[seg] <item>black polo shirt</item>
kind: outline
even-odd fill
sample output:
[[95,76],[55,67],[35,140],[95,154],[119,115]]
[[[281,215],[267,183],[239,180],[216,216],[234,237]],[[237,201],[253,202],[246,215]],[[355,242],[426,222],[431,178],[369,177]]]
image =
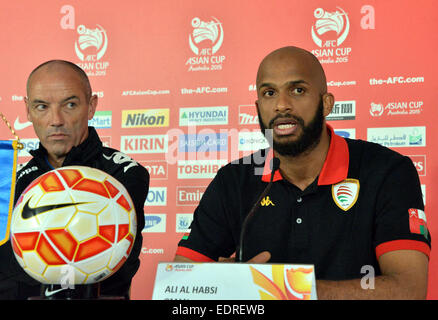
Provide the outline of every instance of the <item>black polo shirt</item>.
[[[358,140],[345,139],[334,134],[333,129],[327,125],[331,138],[329,150],[322,170],[316,180],[303,191],[284,179],[278,170],[274,175],[274,182],[268,195],[261,201],[261,205],[248,226],[244,246],[244,262],[266,249],[271,253],[271,263],[315,264],[316,278],[338,280],[362,277],[361,268],[366,265],[375,267],[376,275],[381,274],[377,259],[386,252],[404,249],[421,251],[429,257],[431,241],[426,225],[420,182],[415,167],[409,158],[377,144]],[[220,169],[207,189],[194,213],[190,234],[185,235],[179,244],[176,254],[201,262],[215,261],[220,257],[228,257],[234,253],[238,244],[242,223],[251,208],[268,183],[271,174],[269,164],[274,152],[267,149],[241,159],[238,164],[231,163]]]

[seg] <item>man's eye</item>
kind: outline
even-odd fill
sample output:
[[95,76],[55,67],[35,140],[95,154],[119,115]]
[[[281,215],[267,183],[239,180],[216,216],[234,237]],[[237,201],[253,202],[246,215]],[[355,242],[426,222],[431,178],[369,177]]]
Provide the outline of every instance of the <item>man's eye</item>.
[[46,109],[47,107],[46,105],[42,104],[38,104],[37,106],[36,104],[34,108],[39,111],[42,111]]
[[304,88],[301,88],[297,87],[299,88],[294,88],[293,91],[294,94],[296,94],[300,95],[304,93],[305,92]]
[[269,97],[273,96],[275,92],[273,91],[275,90],[266,90],[263,92],[263,96],[265,96]]
[[69,108],[74,108],[76,105],[76,103],[72,102],[70,102],[65,105]]

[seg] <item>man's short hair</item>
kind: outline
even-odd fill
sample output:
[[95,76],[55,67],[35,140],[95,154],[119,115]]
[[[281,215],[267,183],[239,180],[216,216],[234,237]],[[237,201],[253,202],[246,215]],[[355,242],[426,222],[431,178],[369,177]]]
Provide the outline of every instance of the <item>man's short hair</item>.
[[92,95],[92,91],[89,79],[85,71],[75,64],[69,61],[63,60],[50,60],[43,63],[38,66],[30,73],[28,78],[26,88],[28,94],[29,90],[30,80],[33,74],[41,68],[47,65],[54,64],[62,64],[67,66],[74,70],[79,76],[81,79],[82,83],[84,87],[85,95],[87,102],[89,102]]

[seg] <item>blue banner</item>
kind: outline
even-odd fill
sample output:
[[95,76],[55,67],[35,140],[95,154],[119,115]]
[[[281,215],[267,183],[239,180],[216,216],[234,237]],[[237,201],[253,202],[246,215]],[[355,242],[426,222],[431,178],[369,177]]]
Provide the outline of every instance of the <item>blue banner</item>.
[[13,206],[15,185],[15,179],[17,163],[17,148],[18,142],[17,140],[9,141],[0,140],[0,162],[1,166],[0,173],[0,246],[8,240],[9,236],[9,226],[10,224]]

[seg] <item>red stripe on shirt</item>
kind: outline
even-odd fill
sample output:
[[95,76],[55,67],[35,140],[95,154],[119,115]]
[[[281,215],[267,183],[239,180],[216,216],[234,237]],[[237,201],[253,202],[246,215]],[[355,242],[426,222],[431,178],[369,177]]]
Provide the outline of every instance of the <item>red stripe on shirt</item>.
[[425,254],[429,259],[430,253],[430,248],[428,244],[421,241],[413,240],[394,240],[379,244],[376,248],[376,253],[377,259],[385,253],[398,250],[414,250],[419,251]]
[[192,260],[196,262],[214,262],[214,260],[198,252],[188,248],[179,246],[177,249],[176,254],[187,258]]

